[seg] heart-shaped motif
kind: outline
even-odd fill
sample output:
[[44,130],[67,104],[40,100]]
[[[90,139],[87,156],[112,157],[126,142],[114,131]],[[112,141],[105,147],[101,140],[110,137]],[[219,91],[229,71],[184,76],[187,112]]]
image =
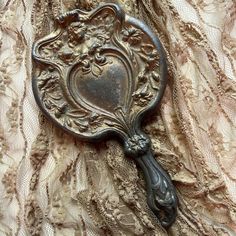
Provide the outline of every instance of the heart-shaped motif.
[[129,95],[129,83],[131,82],[130,73],[129,67],[125,61],[119,56],[107,53],[106,55],[104,52],[104,56],[106,59],[106,63],[99,65],[94,62],[90,63],[90,67],[89,72],[84,72],[81,64],[77,65],[73,67],[69,76],[69,89],[74,99],[77,103],[81,105],[81,103],[85,104],[100,111],[113,113],[119,107],[124,107],[128,97]]

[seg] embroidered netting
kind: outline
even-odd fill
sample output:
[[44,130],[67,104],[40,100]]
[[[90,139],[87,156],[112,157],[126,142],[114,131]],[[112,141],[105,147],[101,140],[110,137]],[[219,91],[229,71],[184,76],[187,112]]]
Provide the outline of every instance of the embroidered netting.
[[180,206],[176,222],[168,233],[161,227],[146,205],[145,187],[143,178],[133,162],[124,157],[122,149],[116,141],[108,141],[93,145],[81,142],[58,129],[44,118],[36,105],[31,88],[31,75],[32,71],[31,50],[33,41],[54,30],[53,18],[66,11],[76,8],[88,10],[96,6],[99,1],[85,0],[1,0],[0,6],[0,155],[0,235],[42,235],[49,236],[54,235],[97,236],[113,235],[117,236],[142,235],[200,235],[236,235],[236,81],[236,2],[232,0],[119,0],[120,4],[132,15],[146,22],[159,37],[167,53],[169,70],[168,85],[159,113],[148,119],[144,125],[144,129],[151,137],[155,156],[170,174],[178,191]]

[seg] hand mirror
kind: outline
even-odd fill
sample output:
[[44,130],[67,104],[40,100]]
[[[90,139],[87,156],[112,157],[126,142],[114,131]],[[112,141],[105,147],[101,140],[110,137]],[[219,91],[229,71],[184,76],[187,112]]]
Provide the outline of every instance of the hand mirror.
[[83,140],[90,141],[97,140],[114,134],[122,140],[125,154],[133,158],[144,173],[147,187],[147,201],[150,208],[165,228],[169,227],[175,220],[177,208],[177,198],[175,190],[169,176],[155,160],[151,150],[150,140],[140,129],[142,118],[157,106],[163,95],[166,84],[166,64],[163,49],[158,39],[145,24],[136,19],[125,14],[118,4],[103,4],[88,13],[77,9],[60,16],[56,21],[57,29],[45,37],[34,43],[33,50],[34,68],[33,89],[34,95],[39,106],[45,115],[59,127]]

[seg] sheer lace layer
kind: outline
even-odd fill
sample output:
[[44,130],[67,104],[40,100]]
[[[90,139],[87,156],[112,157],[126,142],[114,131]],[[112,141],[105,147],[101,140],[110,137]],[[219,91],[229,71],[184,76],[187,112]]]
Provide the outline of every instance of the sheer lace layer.
[[31,50],[33,41],[54,30],[53,18],[68,10],[78,8],[89,10],[96,6],[100,1],[86,0],[1,0],[0,6],[0,163],[0,235],[43,235],[48,236],[73,235],[77,236],[124,235],[192,235],[236,235],[236,76],[236,2],[232,0],[181,0],[177,1],[171,0],[120,0],[119,3],[132,15],[146,22],[159,37],[166,51],[169,69],[168,86],[159,113],[147,119],[144,128],[152,140],[155,156],[170,174],[178,191],[180,206],[176,222],[168,233],[161,227],[146,205],[145,187],[143,178],[132,161],[124,157],[122,149],[116,141],[108,141],[93,145],[81,142],[58,129],[43,117],[34,100],[31,87],[31,75],[32,71]]

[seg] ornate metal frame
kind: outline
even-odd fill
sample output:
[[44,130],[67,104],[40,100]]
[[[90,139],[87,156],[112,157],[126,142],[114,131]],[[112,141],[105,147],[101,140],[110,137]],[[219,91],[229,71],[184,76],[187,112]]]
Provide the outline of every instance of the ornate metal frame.
[[101,5],[89,12],[82,11],[77,9],[60,16],[56,21],[57,29],[53,32],[35,43],[33,47],[33,58],[35,62],[34,68],[33,89],[36,101],[45,115],[59,127],[83,140],[91,141],[112,135],[118,136],[124,145],[125,153],[133,158],[142,169],[146,180],[147,188],[147,201],[149,206],[158,218],[163,227],[169,227],[175,220],[177,208],[177,198],[175,190],[169,176],[155,160],[152,155],[150,139],[141,131],[140,126],[142,118],[156,108],[160,102],[166,86],[166,63],[163,49],[158,39],[144,23],[124,13],[119,5],[110,3]]

